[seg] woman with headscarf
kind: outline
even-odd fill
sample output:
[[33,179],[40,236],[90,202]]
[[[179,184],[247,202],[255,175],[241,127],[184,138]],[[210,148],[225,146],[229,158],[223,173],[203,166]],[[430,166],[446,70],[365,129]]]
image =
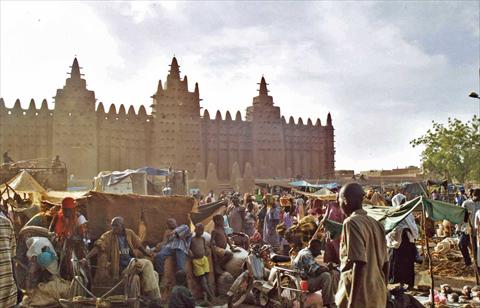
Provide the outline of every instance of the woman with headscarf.
[[[403,220],[386,236],[387,246],[389,248],[390,278],[390,283],[399,283],[402,285],[407,284],[409,289],[413,287],[415,278],[414,265],[417,254],[415,243],[415,240],[419,238],[419,232],[412,213],[411,213]],[[406,202],[406,197],[402,194],[397,194],[392,199],[392,206],[398,208]]]

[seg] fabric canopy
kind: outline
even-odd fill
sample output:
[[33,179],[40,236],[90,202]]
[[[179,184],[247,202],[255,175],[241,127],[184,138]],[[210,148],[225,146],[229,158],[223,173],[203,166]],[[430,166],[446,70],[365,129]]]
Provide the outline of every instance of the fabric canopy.
[[203,224],[206,232],[211,232],[214,226],[213,221],[213,216],[218,214],[223,215],[224,212],[227,205],[227,201],[222,200],[210,203],[204,205],[198,206],[198,213],[190,213],[190,218],[193,225],[199,223]]
[[[465,222],[467,210],[464,208],[440,201],[428,199],[422,196],[419,196],[402,205],[401,207],[397,208],[379,206],[365,205],[362,208],[367,211],[367,214],[384,225],[385,231],[387,234],[391,231],[405,218],[416,209],[421,209],[422,204],[424,206],[427,218],[429,218],[435,221],[442,220],[447,220],[454,224]],[[326,219],[325,228],[331,233],[332,237],[341,233],[342,224],[327,220]]]
[[[7,182],[8,186],[18,192],[23,192],[28,193],[30,192],[45,193],[46,191],[27,171],[23,170],[13,178]],[[1,185],[0,189],[5,190],[5,185]]]
[[338,187],[337,183],[318,184],[312,184],[304,180],[300,180],[302,181],[298,181],[290,182],[289,185],[293,187],[308,187],[320,189],[321,188],[333,189],[338,188]]
[[336,194],[332,192],[326,188],[323,188],[318,191],[313,193],[304,192],[296,189],[293,189],[293,192],[312,198],[318,199],[326,201],[335,201],[336,199]]
[[139,173],[143,173],[147,175],[156,176],[168,176],[169,174],[168,169],[158,169],[150,167],[145,167],[137,169],[129,169],[122,171],[105,172],[101,172],[97,177],[101,177],[103,178],[107,177],[108,179],[107,185],[114,185],[133,174]]

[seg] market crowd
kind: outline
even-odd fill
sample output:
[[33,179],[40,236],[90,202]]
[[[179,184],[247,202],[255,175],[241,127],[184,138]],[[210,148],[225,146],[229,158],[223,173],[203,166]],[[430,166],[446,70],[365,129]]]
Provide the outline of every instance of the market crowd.
[[[172,218],[167,218],[167,231],[154,247],[146,247],[137,234],[126,224],[123,217],[113,217],[109,230],[93,243],[88,241],[88,221],[77,209],[76,200],[65,197],[60,208],[44,203],[45,209],[26,223],[26,227],[43,227],[53,231],[48,234],[32,236],[16,233],[8,211],[0,212],[0,307],[13,307],[18,303],[25,304],[25,297],[31,296],[40,283],[51,281],[54,276],[69,281],[75,276],[75,264],[70,261],[75,257],[80,265],[89,267],[92,259],[97,259],[93,283],[98,285],[117,280],[127,271],[134,269],[140,272],[142,293],[156,304],[171,307],[195,307],[195,301],[187,284],[186,263],[191,261],[192,272],[202,289],[205,303],[214,304],[219,302],[207,279],[212,268],[216,277],[226,271],[228,263],[240,249],[232,240],[231,234],[245,234],[250,244],[270,245],[275,252],[291,257],[291,268],[301,273],[308,283],[308,292],[313,293],[321,290],[322,304],[326,307],[387,307],[387,283],[399,283],[407,288],[413,288],[415,275],[414,262],[423,262],[415,244],[419,237],[418,220],[411,214],[386,235],[382,224],[369,216],[362,206],[376,198],[384,200],[388,206],[401,207],[408,199],[401,191],[379,197],[378,192],[366,191],[358,183],[349,183],[337,190],[335,200],[323,200],[300,193],[280,192],[277,196],[267,193],[255,195],[234,193],[215,195],[212,191],[205,197],[198,196],[200,207],[222,200],[225,205],[212,218],[213,226],[208,234],[202,222],[192,226],[178,223]],[[457,205],[467,208],[470,214],[469,223],[457,226],[460,237],[460,247],[467,266],[472,266],[469,247],[473,247],[474,259],[478,260],[476,242],[480,220],[480,189],[474,189],[468,195],[459,193]],[[164,276],[167,257],[175,259],[175,284],[169,299],[161,299],[159,286]],[[26,270],[25,288],[21,291],[16,282],[15,263],[22,262],[21,256],[16,255],[16,245],[26,246],[26,254],[22,265]],[[340,234],[335,234],[327,225],[342,224]],[[473,238],[473,245],[469,242]]]

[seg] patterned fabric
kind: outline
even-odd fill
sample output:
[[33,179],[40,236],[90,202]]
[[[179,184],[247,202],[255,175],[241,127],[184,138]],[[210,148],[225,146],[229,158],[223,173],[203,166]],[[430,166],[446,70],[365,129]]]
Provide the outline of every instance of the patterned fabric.
[[17,304],[17,287],[14,279],[12,267],[12,258],[14,258],[16,254],[16,243],[14,230],[11,221],[5,217],[3,213],[0,213],[0,307],[10,308]]
[[309,278],[318,276],[321,272],[328,271],[328,269],[322,266],[316,262],[310,250],[306,247],[299,251],[299,252],[293,261],[293,268],[299,271]]
[[190,246],[191,238],[192,234],[189,227],[186,225],[183,225],[179,226],[174,230],[172,235],[168,242],[164,246],[173,249],[178,249],[182,250],[185,254],[188,254],[188,251]]

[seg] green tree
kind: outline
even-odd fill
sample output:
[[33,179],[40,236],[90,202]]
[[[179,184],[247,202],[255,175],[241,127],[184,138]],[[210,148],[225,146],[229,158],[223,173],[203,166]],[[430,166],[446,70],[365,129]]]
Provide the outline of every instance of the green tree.
[[425,172],[435,176],[440,176],[450,181],[455,180],[461,183],[468,181],[480,182],[480,134],[479,130],[480,120],[478,117],[474,116],[472,120],[465,123],[457,119],[453,119],[449,118],[447,125],[442,124],[432,121],[433,127],[427,131],[425,135],[412,140],[410,143],[413,147],[422,146],[426,146],[421,155],[422,164]]

